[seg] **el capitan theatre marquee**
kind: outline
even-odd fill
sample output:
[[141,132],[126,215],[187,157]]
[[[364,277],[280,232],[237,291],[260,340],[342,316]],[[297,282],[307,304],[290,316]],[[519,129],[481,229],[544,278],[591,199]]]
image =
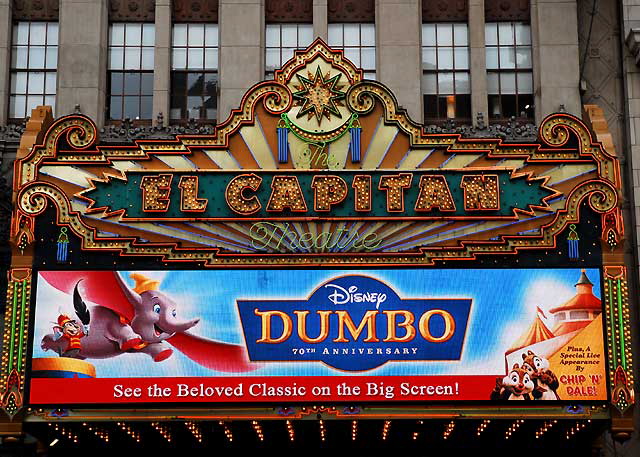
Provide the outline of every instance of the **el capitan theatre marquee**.
[[542,122],[537,143],[515,143],[496,138],[465,138],[457,134],[430,133],[410,119],[386,86],[369,80],[342,55],[318,40],[275,73],[274,80],[258,83],[246,93],[239,108],[210,135],[178,135],[168,140],[138,140],[124,144],[102,143],[92,119],[76,114],[53,120],[44,108],[29,123],[15,167],[11,265],[5,320],[0,401],[10,417],[29,406],[28,415],[66,409],[72,418],[90,407],[95,417],[116,417],[128,408],[144,407],[156,412],[198,408],[212,419],[223,407],[228,418],[233,408],[272,407],[273,414],[302,415],[315,405],[327,405],[338,415],[345,404],[400,417],[412,408],[427,418],[431,408],[482,408],[486,417],[503,414],[568,415],[568,406],[585,405],[582,414],[607,416],[612,410],[629,413],[634,400],[627,278],[622,246],[624,242],[619,163],[579,118],[566,114],[551,115]]

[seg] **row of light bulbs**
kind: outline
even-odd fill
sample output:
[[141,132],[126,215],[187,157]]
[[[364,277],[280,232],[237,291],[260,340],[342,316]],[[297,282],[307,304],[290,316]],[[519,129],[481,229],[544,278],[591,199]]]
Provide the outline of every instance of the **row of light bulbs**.
[[[62,437],[74,442],[74,443],[78,443],[78,437],[75,433],[70,430],[67,429],[61,425],[52,423],[49,423],[49,426],[53,427],[54,430],[62,435]],[[57,439],[53,441],[57,441]]]
[[452,420],[447,426],[445,429],[443,436],[443,439],[448,439],[455,427],[455,421]]
[[99,437],[101,439],[106,443],[110,442],[109,441],[109,435],[108,431],[98,427],[89,425],[85,422],[85,423],[81,424],[89,430],[89,431],[93,432],[95,436]]
[[[61,437],[77,443],[79,438],[74,432],[57,423],[48,422],[48,425],[61,435]],[[85,423],[81,425],[105,442],[110,442],[110,436],[108,430]],[[129,425],[123,422],[116,422],[116,424],[124,433],[137,442],[141,442],[141,434]],[[185,425],[199,443],[203,443],[203,436],[201,427],[197,422],[186,421]],[[591,420],[577,421],[571,428],[566,430],[565,437],[569,439],[579,432],[587,427]],[[172,439],[170,425],[157,422],[150,423],[169,443]],[[545,421],[535,432],[536,439],[540,438],[558,423],[557,419]],[[516,419],[505,431],[505,439],[509,439],[524,423],[524,419]],[[259,440],[264,441],[264,432],[261,423],[253,419],[251,424]],[[233,433],[228,423],[224,421],[219,421],[219,425],[223,427],[226,438],[229,442],[233,442]],[[443,435],[443,439],[447,440],[454,430],[456,424],[456,420],[452,420],[446,425]],[[489,418],[481,421],[476,430],[476,435],[480,436],[492,422]],[[292,420],[286,420],[287,432],[292,443],[295,439],[295,432]],[[327,430],[324,420],[318,420],[321,441],[325,441],[327,436]],[[382,440],[387,440],[392,421],[385,419],[382,431]],[[358,429],[358,420],[351,420],[351,434],[353,442],[357,439]],[[420,432],[415,430],[412,434],[412,440],[417,440]],[[417,420],[418,425],[424,424],[424,420]]]
[[203,437],[202,433],[201,428],[197,423],[189,421],[188,421],[184,424],[198,442],[201,443],[203,442]]
[[[412,436],[412,438],[414,441],[418,439],[419,433],[419,431],[415,431]],[[422,420],[418,420],[418,425],[423,425],[424,422]]]
[[512,435],[524,422],[525,421],[521,419],[517,419],[519,420],[514,421],[505,433],[505,439],[509,439]]
[[220,425],[224,428],[224,432],[226,437],[229,442],[233,442],[233,435],[232,431],[228,425],[225,421],[219,421],[219,425]]
[[262,429],[262,428],[259,422],[254,420],[253,422],[252,420],[252,426],[254,429],[258,438],[261,442],[264,441],[264,435]]
[[578,432],[584,429],[591,421],[592,420],[587,420],[586,423],[584,422],[577,421],[574,426],[573,426],[568,430],[566,432],[566,439],[568,440]]
[[168,425],[160,423],[161,422],[152,422],[151,424],[155,430],[156,429],[163,437],[167,442],[171,442],[172,440],[172,436],[170,428]]
[[540,438],[555,425],[556,425],[558,421],[557,420],[554,420],[550,421],[545,421],[543,425],[536,431],[536,439]]
[[484,419],[479,425],[476,432],[477,436],[480,436],[483,431],[487,428],[491,421],[490,419]]
[[136,431],[129,425],[123,422],[117,422],[117,424],[121,429],[124,432],[131,438],[137,442],[138,444],[141,440],[141,437],[140,432]]
[[287,420],[286,423],[287,429],[291,443],[292,442],[295,440],[295,433],[294,429],[293,424],[290,420]]
[[384,423],[382,435],[382,440],[386,440],[388,435],[389,429],[391,425],[391,421],[390,420],[386,420]]

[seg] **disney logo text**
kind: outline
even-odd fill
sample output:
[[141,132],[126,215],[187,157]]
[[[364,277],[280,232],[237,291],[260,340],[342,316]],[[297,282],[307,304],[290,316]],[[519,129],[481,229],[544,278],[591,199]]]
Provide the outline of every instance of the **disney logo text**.
[[354,285],[351,286],[346,289],[338,285],[331,283],[324,285],[325,288],[328,287],[335,289],[328,295],[329,300],[335,305],[339,305],[349,303],[358,303],[362,302],[369,303],[376,303],[376,309],[379,309],[379,305],[387,300],[387,295],[383,293],[373,292],[358,292],[358,287]]

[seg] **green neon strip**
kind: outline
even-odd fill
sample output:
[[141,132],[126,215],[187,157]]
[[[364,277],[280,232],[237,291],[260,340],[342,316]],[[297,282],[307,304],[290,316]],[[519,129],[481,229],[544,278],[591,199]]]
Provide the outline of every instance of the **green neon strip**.
[[335,141],[339,139],[346,134],[353,125],[358,116],[356,113],[352,113],[351,117],[350,117],[348,126],[340,134],[329,140],[324,142],[312,142],[308,139],[298,134],[295,129],[301,130],[311,135],[316,135],[319,133],[306,130],[296,126],[292,129],[292,124],[288,117],[289,116],[285,113],[281,115],[281,119],[285,122],[286,127],[297,137],[304,142],[308,144],[312,144],[324,147],[326,143],[330,143]]
[[[607,279],[608,289],[608,297],[607,308],[608,314],[611,313],[611,308],[613,305],[613,285],[611,279]],[[612,364],[617,365],[617,350],[616,345],[615,332],[612,331],[610,341],[612,348]],[[609,316],[612,329],[613,327],[613,316]],[[615,371],[615,365],[614,368]]]
[[622,305],[621,282],[620,278],[617,281],[617,297],[618,313],[619,329],[621,344],[620,350],[623,368],[626,372],[627,368],[625,350],[625,344],[624,327]]
[[17,368],[19,372],[22,370],[23,350],[24,344],[24,328],[26,319],[25,318],[25,312],[27,297],[27,291],[26,293],[27,285],[27,280],[25,279],[22,283],[21,309],[20,320],[20,329],[19,340]]
[[11,286],[13,290],[13,298],[12,317],[10,325],[11,325],[11,336],[9,346],[9,351],[8,372],[11,372],[13,367],[13,356],[14,346],[15,328],[16,312],[18,304],[17,297],[16,282],[12,282]]

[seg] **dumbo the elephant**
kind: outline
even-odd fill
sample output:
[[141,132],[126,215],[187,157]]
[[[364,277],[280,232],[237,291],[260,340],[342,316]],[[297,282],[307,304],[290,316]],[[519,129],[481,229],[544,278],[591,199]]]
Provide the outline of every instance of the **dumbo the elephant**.
[[[133,315],[128,324],[125,316],[111,308],[100,306],[89,307],[91,325],[88,334],[82,338],[80,351],[75,354],[75,358],[109,358],[127,352],[141,352],[147,354],[157,363],[173,355],[173,351],[164,341],[178,333],[182,333],[196,325],[200,319],[183,320],[179,315],[179,306],[170,298],[158,290],[159,282],[150,279],[141,274],[132,274],[131,278],[137,282],[133,290],[126,286],[118,276],[119,285],[133,309]],[[53,350],[60,354],[66,354],[68,341],[53,334],[48,334],[42,339],[41,347],[45,350]]]
[[[245,372],[257,369],[260,365],[250,362],[244,346],[221,342],[194,335],[187,331],[198,323],[199,319],[184,320],[180,316],[180,306],[159,289],[160,283],[136,272],[130,276],[137,283],[133,289],[129,288],[116,271],[79,271],[61,270],[57,271],[39,271],[39,277],[53,287],[67,294],[72,294],[76,314],[83,325],[87,325],[87,332],[74,338],[59,338],[54,334],[45,335],[41,343],[42,349],[55,351],[61,356],[91,359],[109,358],[125,353],[141,352],[147,354],[157,363],[174,354],[168,343],[192,361],[212,370],[227,372]],[[87,307],[83,300],[90,302],[96,306]],[[68,345],[74,339],[74,346],[70,352]]]
[[[54,334],[49,334],[44,337],[41,345],[43,349],[56,351],[61,356],[88,359],[110,358],[125,353],[141,352],[149,355],[154,361],[159,362],[171,356],[173,352],[168,343],[192,361],[212,370],[227,372],[245,372],[257,369],[260,365],[250,362],[244,346],[221,342],[194,335],[187,331],[198,323],[199,319],[183,320],[180,316],[180,307],[171,298],[158,290],[161,284],[138,273],[131,274],[137,285],[132,289],[125,284],[117,271],[81,271],[61,270],[57,271],[39,271],[39,277],[56,289],[73,296],[75,312],[82,324],[87,326],[87,331],[70,338],[62,338]],[[87,307],[85,300],[97,306]],[[68,347],[73,339],[73,348]]]

